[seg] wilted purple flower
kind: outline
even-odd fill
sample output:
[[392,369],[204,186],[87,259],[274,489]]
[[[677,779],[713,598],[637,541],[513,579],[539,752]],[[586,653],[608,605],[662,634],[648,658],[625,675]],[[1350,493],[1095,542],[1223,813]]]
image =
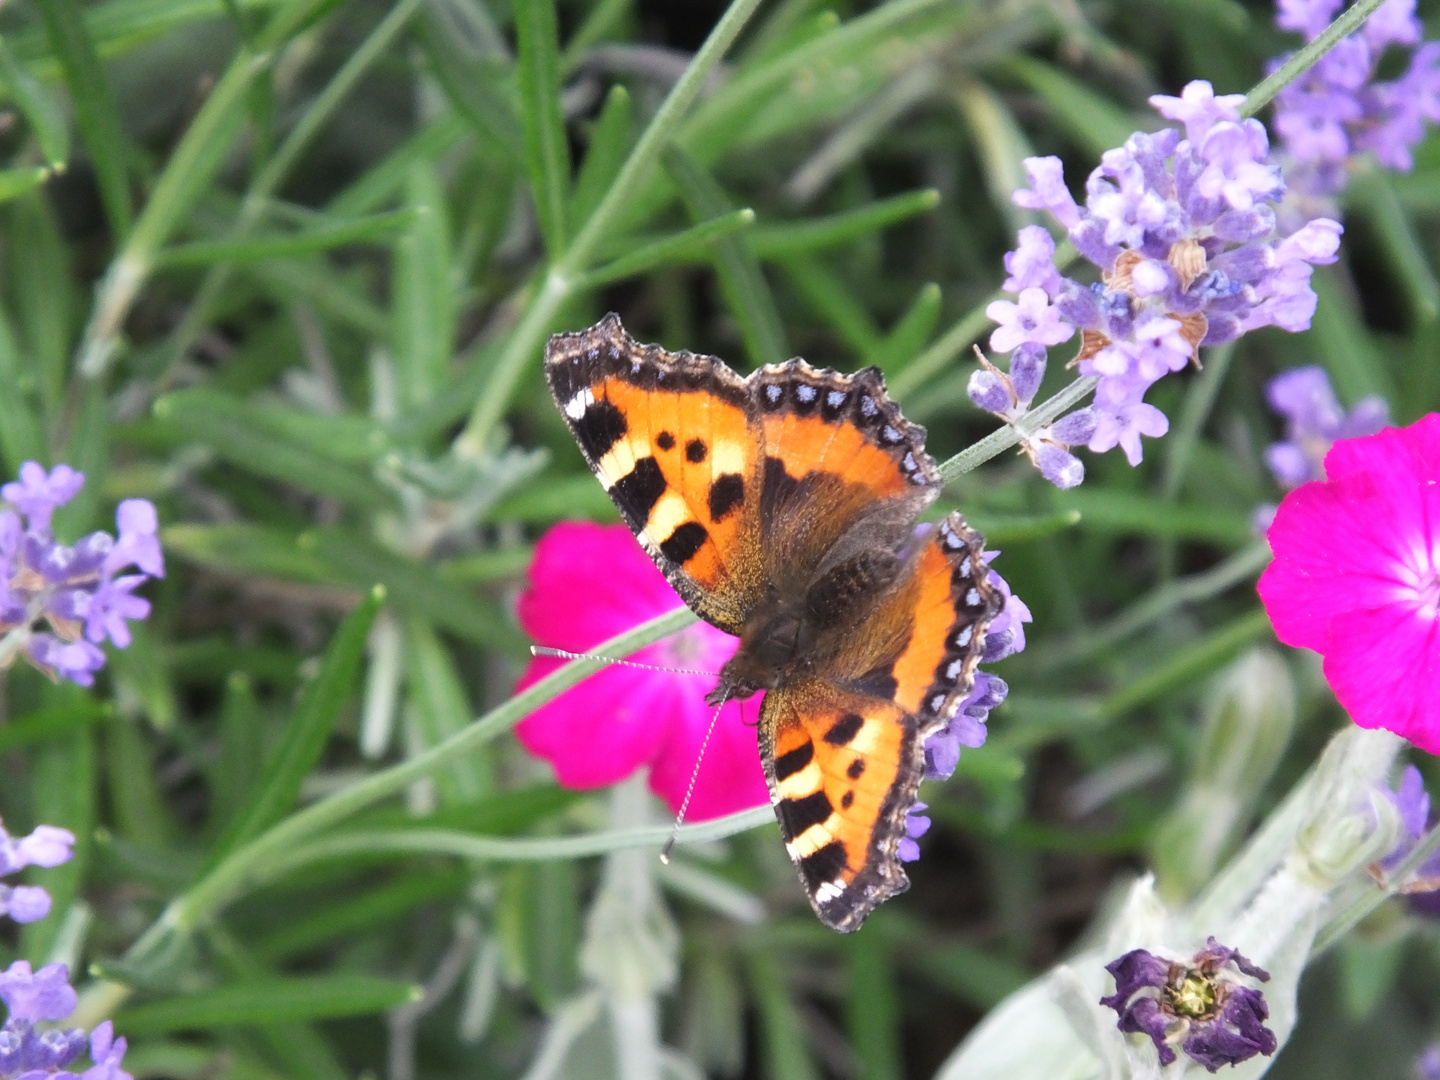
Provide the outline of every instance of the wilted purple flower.
[[1269,1056],[1278,1048],[1276,1036],[1264,1024],[1269,1012],[1262,993],[1241,980],[1242,975],[1265,983],[1270,975],[1213,938],[1187,962],[1168,960],[1142,949],[1133,950],[1105,966],[1116,982],[1116,992],[1099,1001],[1119,1014],[1118,1027],[1122,1032],[1147,1035],[1154,1043],[1162,1066],[1178,1060],[1174,1045],[1213,1074],[1223,1065],[1235,1065],[1259,1054]]
[[[96,645],[108,638],[120,649],[128,646],[132,637],[126,621],[148,617],[151,604],[133,592],[152,576],[163,576],[164,566],[155,507],[146,500],[130,499],[120,503],[116,516],[119,540],[104,532],[91,533],[72,547],[57,543],[49,530],[54,509],[78,493],[85,477],[62,464],[48,473],[35,462],[26,462],[20,470],[21,480],[0,488],[6,499],[26,516],[24,524],[13,510],[0,511],[0,558],[5,570],[0,596],[0,630],[6,634],[2,665],[21,654],[53,679],[65,678],[88,687],[106,660]],[[144,572],[116,578],[115,573],[133,564]],[[42,619],[53,633],[38,632],[37,625]]]
[[1335,397],[1327,374],[1320,367],[1308,366],[1283,373],[1271,381],[1267,389],[1267,398],[1273,410],[1287,419],[1286,440],[1269,446],[1265,455],[1267,464],[1280,484],[1288,489],[1313,480],[1325,480],[1323,464],[1325,456],[1337,440],[1376,434],[1388,422],[1388,405],[1377,395],[1363,399],[1347,414]]
[[[949,779],[957,767],[962,748],[977,748],[985,743],[987,732],[985,723],[991,710],[1003,702],[1008,693],[1008,685],[1000,677],[986,671],[977,671],[971,691],[960,703],[954,715],[946,726],[928,737],[924,747],[927,779]],[[1024,623],[1032,621],[1031,612],[1023,601],[1013,594],[1007,582],[993,568],[989,573],[989,581],[1006,598],[1002,610],[987,630],[985,651],[981,662],[994,663],[1025,648]],[[983,557],[987,565],[1001,553],[997,551],[986,551]]]
[[[1408,172],[1413,165],[1411,150],[1423,137],[1426,123],[1440,121],[1440,43],[1421,44],[1424,29],[1415,14],[1415,0],[1390,0],[1375,11],[1358,31],[1339,43],[1312,68],[1277,94],[1273,124],[1280,141],[1276,155],[1291,189],[1282,212],[1291,223],[1337,212],[1335,197],[1347,185],[1358,157],[1368,150],[1386,168]],[[1303,34],[1307,42],[1316,39],[1341,5],[1337,0],[1279,0],[1276,22],[1280,28]],[[1376,79],[1382,57],[1391,46],[1413,48],[1405,73],[1391,82]],[[1273,59],[1269,69],[1278,68],[1288,57]]]
[[917,861],[920,857],[920,851],[916,840],[927,832],[931,825],[931,819],[922,812],[929,808],[927,804],[917,801],[908,809],[905,823],[906,835],[901,838],[897,846],[897,856],[901,861],[910,862]]
[[1019,292],[1019,302],[995,301],[986,312],[1000,324],[989,342],[997,352],[1014,352],[1008,374],[988,364],[969,384],[973,401],[1013,425],[1023,419],[1045,367],[1044,349],[1063,340],[1065,328],[1083,331],[1077,361],[1081,373],[1099,379],[1093,408],[1067,432],[1061,422],[1021,438],[1021,446],[1048,480],[1063,488],[1081,482],[1085,469],[1068,449],[1083,442],[1096,453],[1120,446],[1133,466],[1142,459],[1142,437],[1159,437],[1169,429],[1165,416],[1143,399],[1154,382],[1195,362],[1200,346],[1224,343],[1260,326],[1306,329],[1316,302],[1309,283],[1313,265],[1334,261],[1341,227],[1334,221],[1315,221],[1288,238],[1277,233],[1274,207],[1286,190],[1262,124],[1239,116],[1239,95],[1216,96],[1210,84],[1197,80],[1176,97],[1157,95],[1150,104],[1186,128],[1134,133],[1123,146],[1105,153],[1087,181],[1084,208],[1069,195],[1058,158],[1027,159],[1028,187],[1014,193],[1018,206],[1049,211],[1066,229],[1077,250],[1100,270],[1101,281],[1089,286],[1061,276],[1053,263],[1054,242],[1038,226],[1022,229],[1016,249],[1006,256],[1006,289]]

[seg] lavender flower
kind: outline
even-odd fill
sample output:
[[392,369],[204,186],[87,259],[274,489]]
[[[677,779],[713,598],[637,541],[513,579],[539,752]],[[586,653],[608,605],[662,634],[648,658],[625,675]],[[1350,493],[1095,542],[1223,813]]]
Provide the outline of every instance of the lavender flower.
[[[164,567],[155,508],[147,500],[127,499],[117,507],[118,541],[105,531],[89,534],[72,547],[57,543],[49,530],[54,511],[80,491],[85,477],[66,465],[58,465],[48,473],[34,461],[21,466],[19,481],[4,485],[0,492],[16,510],[0,510],[0,561],[4,570],[4,587],[0,591],[0,666],[8,665],[19,654],[54,679],[65,678],[85,687],[93,684],[95,673],[105,665],[105,655],[97,646],[107,639],[123,649],[132,641],[127,621],[148,617],[151,604],[133,592],[151,577],[163,577]],[[115,577],[116,573],[134,564],[144,573]],[[51,632],[36,629],[42,619]]]
[[[0,877],[9,876],[29,866],[53,868],[72,858],[75,836],[67,830],[47,825],[40,825],[27,837],[13,838],[0,824]],[[18,923],[34,922],[47,916],[51,907],[51,897],[42,887],[24,885],[15,886],[0,884],[0,916],[7,915]]]
[[1093,406],[1021,438],[1021,447],[1051,483],[1068,488],[1083,480],[1083,466],[1069,449],[1084,442],[1095,453],[1121,446],[1132,466],[1142,460],[1142,437],[1157,438],[1169,429],[1165,415],[1142,399],[1153,383],[1197,360],[1199,346],[1224,343],[1261,326],[1275,325],[1294,331],[1307,328],[1317,300],[1308,282],[1314,265],[1334,261],[1342,227],[1330,220],[1313,221],[1286,237],[1276,233],[1274,206],[1286,191],[1278,167],[1269,160],[1268,135],[1257,121],[1240,119],[1241,96],[1215,96],[1208,82],[1191,82],[1179,97],[1155,96],[1150,103],[1165,117],[1185,125],[1184,137],[1174,128],[1132,135],[1123,147],[1106,152],[1088,180],[1086,206],[1078,205],[1064,184],[1061,162],[1053,157],[1026,160],[1029,187],[1015,192],[1014,201],[1022,207],[1048,211],[1064,226],[1079,252],[1100,270],[1101,281],[1088,286],[1060,275],[1053,262],[1054,242],[1043,228],[1022,228],[1016,250],[1006,256],[1006,289],[1019,293],[1019,302],[997,301],[986,312],[1000,324],[989,341],[993,350],[1012,353],[1008,374],[986,363],[971,379],[969,392],[978,405],[1014,424],[1027,413],[1045,367],[1046,349],[1080,332],[1079,371],[1099,379]]
[[[1336,196],[1347,185],[1358,158],[1367,151],[1385,168],[1408,172],[1413,164],[1411,150],[1423,137],[1426,123],[1440,120],[1440,43],[1421,43],[1424,29],[1415,15],[1415,0],[1389,0],[1371,15],[1360,30],[1340,42],[1309,71],[1278,93],[1273,123],[1279,142],[1276,156],[1291,188],[1281,212],[1286,221],[1297,222],[1337,212]],[[1341,6],[1341,0],[1279,0],[1276,21],[1279,28],[1302,34],[1308,43],[1320,34]],[[1390,82],[1375,79],[1381,58],[1392,46],[1413,48],[1405,74]],[[1288,57],[1272,60],[1270,70],[1278,68]]]
[[[977,671],[971,691],[962,701],[947,726],[931,735],[925,742],[926,779],[948,779],[957,768],[962,748],[977,748],[985,743],[987,732],[985,723],[991,710],[1003,702],[1008,694],[1008,686],[1003,679],[989,672]],[[1032,621],[1031,613],[1023,601],[1012,593],[1008,584],[995,570],[989,570],[989,582],[1005,596],[1004,608],[988,628],[982,662],[994,663],[1025,648],[1024,623]],[[987,564],[999,555],[1000,551],[986,551],[983,557]]]
[[916,840],[927,832],[931,824],[931,819],[922,812],[929,808],[927,804],[917,801],[908,809],[905,823],[906,835],[900,839],[897,848],[897,856],[901,861],[910,862],[917,861],[920,857],[920,851]]
[[1418,1056],[1414,1064],[1414,1075],[1417,1080],[1440,1080],[1440,1045],[1432,1043]]
[[[68,983],[68,970],[64,964],[50,964],[33,973],[28,962],[18,961],[0,975],[0,994],[10,1014],[0,1031],[0,1080],[134,1080],[121,1066],[126,1049],[126,1039],[114,1037],[111,1021],[100,1023],[89,1036],[80,1028],[53,1028],[37,1032],[35,1022],[67,1019],[77,1005],[77,995]],[[87,1040],[92,1066],[79,1075],[66,1069],[86,1050]]]
[[1119,1014],[1117,1025],[1122,1032],[1144,1034],[1154,1042],[1162,1067],[1177,1060],[1174,1044],[1213,1074],[1223,1065],[1235,1065],[1259,1054],[1269,1056],[1278,1048],[1276,1036],[1263,1024],[1270,1014],[1262,993],[1240,980],[1240,974],[1265,983],[1270,975],[1213,938],[1187,962],[1168,961],[1143,949],[1132,950],[1105,966],[1115,980],[1117,992],[1099,1001]]
[[1288,371],[1272,380],[1266,390],[1271,409],[1287,419],[1286,440],[1272,445],[1266,451],[1266,462],[1280,484],[1288,489],[1313,480],[1325,480],[1324,457],[1336,440],[1376,434],[1388,421],[1388,406],[1383,399],[1375,396],[1364,398],[1347,414],[1336,399],[1327,375],[1322,368],[1311,366]]

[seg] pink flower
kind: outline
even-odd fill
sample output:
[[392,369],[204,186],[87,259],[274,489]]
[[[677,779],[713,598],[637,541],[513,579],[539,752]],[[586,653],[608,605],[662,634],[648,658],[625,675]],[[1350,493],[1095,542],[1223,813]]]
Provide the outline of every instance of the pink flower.
[[[610,665],[531,714],[515,731],[530,752],[549,761],[563,786],[586,789],[617,783],[642,767],[648,767],[650,787],[677,811],[683,799],[713,711],[702,699],[718,682],[714,675],[679,674]],[[581,652],[683,603],[626,528],[575,522],[556,525],[538,542],[528,589],[519,597],[518,614],[522,626],[538,644]],[[724,705],[705,754],[687,816],[693,820],[707,819],[768,803],[769,795],[760,763],[754,726],[760,699]],[[702,622],[630,657],[635,663],[717,673],[735,651],[738,640]],[[563,662],[552,658],[535,658],[516,689],[533,684]]]
[[1286,495],[1267,534],[1275,559],[1260,577],[1259,591],[1280,641],[1322,653],[1324,676],[1357,725],[1390,729],[1430,753],[1440,753],[1440,530],[1440,415],[1432,414],[1406,429],[1388,428],[1373,436],[1338,441],[1324,459],[1327,480],[1307,483]]

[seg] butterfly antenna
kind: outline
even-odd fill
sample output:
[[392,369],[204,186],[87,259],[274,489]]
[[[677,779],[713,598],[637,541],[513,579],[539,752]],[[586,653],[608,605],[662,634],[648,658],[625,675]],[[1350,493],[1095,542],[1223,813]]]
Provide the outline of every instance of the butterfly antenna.
[[651,665],[590,653],[578,653],[544,646],[530,646],[532,656],[558,658],[572,660],[580,659],[597,661],[657,672],[718,677],[718,673],[709,671],[690,669],[678,669]]
[[675,819],[671,834],[661,851],[659,857],[662,863],[668,865],[670,861],[670,855],[677,841],[679,832],[694,793],[705,752],[728,695],[722,697],[711,718],[704,737],[680,808]]

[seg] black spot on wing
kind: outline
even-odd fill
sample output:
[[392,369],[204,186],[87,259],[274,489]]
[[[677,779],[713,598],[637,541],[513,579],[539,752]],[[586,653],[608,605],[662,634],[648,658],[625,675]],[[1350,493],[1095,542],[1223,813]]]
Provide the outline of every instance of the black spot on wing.
[[781,459],[767,456],[765,460],[761,496],[761,511],[763,518],[773,518],[785,506],[794,502],[805,483],[801,480],[795,479],[787,472]]
[[623,413],[613,403],[602,399],[592,403],[572,425],[576,438],[591,460],[598,462],[627,432],[628,426]]
[[856,758],[849,766],[846,771],[847,776],[853,780],[858,780],[865,770],[866,766],[866,762],[860,758]]
[[825,883],[836,881],[847,868],[847,860],[845,846],[839,840],[830,842],[799,861],[800,871],[812,893]]
[[774,762],[774,774],[776,782],[782,782],[807,767],[813,759],[814,752],[813,743],[807,742],[777,757]]
[[675,446],[675,439],[672,433],[665,431],[661,431],[655,440],[660,449],[668,451]]
[[820,790],[798,799],[784,798],[776,806],[776,812],[782,831],[782,835],[788,841],[796,838],[815,825],[822,824],[831,816],[832,807],[824,791]]
[[744,502],[745,490],[743,477],[736,473],[727,473],[720,476],[713,481],[710,488],[708,500],[711,520],[715,522],[721,521],[738,506]]
[[686,445],[686,457],[689,462],[697,464],[704,461],[708,453],[708,449],[705,443],[700,439],[696,438],[688,441]]
[[893,674],[893,664],[885,664],[861,676],[853,685],[857,691],[887,700],[893,700],[898,684]]
[[842,809],[849,809],[854,803],[855,796],[853,791],[847,791],[841,799],[841,805]]
[[843,716],[833,724],[823,737],[827,743],[837,746],[844,746],[849,744],[859,732],[865,723],[864,718],[858,714],[850,713]]
[[661,552],[674,563],[683,564],[691,560],[708,539],[708,532],[699,522],[691,521],[678,526],[670,536],[659,545]]
[[643,527],[655,505],[666,490],[666,481],[659,465],[653,457],[647,456],[636,461],[633,469],[614,483],[610,493],[632,516],[639,527]]

